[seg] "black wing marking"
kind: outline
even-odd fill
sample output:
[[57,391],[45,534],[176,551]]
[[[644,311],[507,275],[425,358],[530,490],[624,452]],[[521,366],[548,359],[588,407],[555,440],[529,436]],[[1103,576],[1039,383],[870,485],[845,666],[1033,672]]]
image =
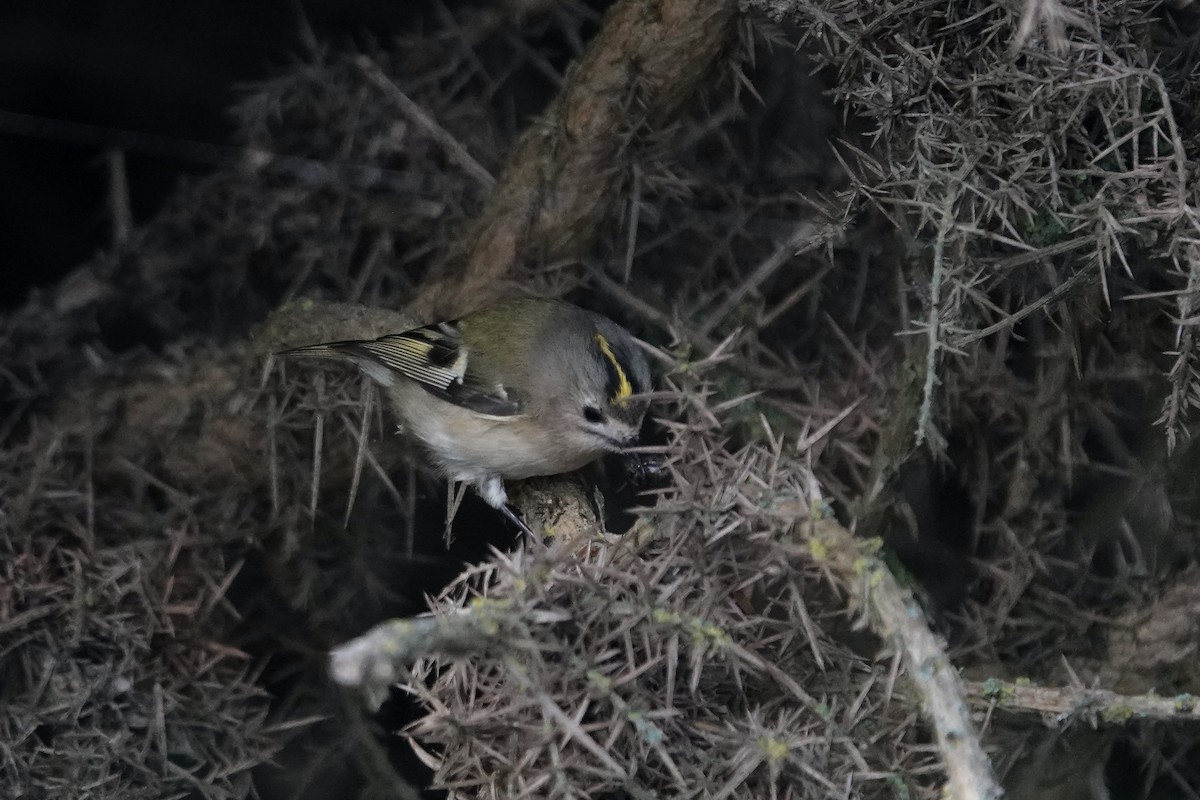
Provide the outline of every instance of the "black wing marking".
[[443,390],[426,384],[421,384],[425,389],[435,396],[459,406],[485,415],[497,417],[510,417],[522,415],[524,408],[524,404],[501,386],[482,387],[456,383]]
[[362,365],[380,366],[413,380],[433,395],[461,407],[492,416],[514,416],[523,413],[523,403],[499,385],[485,385],[471,375],[468,369],[470,352],[462,345],[460,328],[456,320],[435,324],[370,340],[335,342],[292,350],[284,354],[318,356],[348,359]]
[[377,362],[409,378],[429,387],[444,390],[456,383],[462,383],[466,375],[468,355],[458,338],[444,335],[431,327],[383,336],[376,340],[357,343],[357,349]]

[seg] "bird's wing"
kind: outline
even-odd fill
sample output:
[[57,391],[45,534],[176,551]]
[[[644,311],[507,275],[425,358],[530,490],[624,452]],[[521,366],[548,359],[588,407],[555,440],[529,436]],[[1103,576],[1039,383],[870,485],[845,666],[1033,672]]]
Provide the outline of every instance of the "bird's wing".
[[471,353],[463,342],[459,323],[451,320],[369,340],[331,342],[285,351],[279,355],[324,357],[353,361],[377,381],[386,385],[391,383],[393,373],[412,380],[435,396],[461,407],[492,416],[505,417],[520,415],[524,410],[522,399],[502,385],[483,381],[470,366]]

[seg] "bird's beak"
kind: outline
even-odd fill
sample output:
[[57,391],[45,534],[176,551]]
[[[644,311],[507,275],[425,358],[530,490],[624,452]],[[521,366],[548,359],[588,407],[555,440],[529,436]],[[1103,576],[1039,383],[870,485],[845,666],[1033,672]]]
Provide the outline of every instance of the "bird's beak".
[[637,445],[639,441],[639,434],[635,433],[622,437],[605,437],[611,445],[614,452],[622,453],[630,447]]

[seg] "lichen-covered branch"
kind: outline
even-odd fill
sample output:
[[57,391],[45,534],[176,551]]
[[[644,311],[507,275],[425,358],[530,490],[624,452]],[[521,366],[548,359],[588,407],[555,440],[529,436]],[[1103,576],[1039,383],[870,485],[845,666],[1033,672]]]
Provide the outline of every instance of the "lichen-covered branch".
[[1029,682],[990,679],[985,681],[971,681],[964,684],[972,703],[978,707],[993,708],[1014,713],[1053,715],[1063,718],[1081,717],[1106,726],[1119,726],[1139,721],[1194,722],[1200,720],[1200,697],[1187,693],[1164,697],[1153,694],[1129,695],[1102,689],[1088,689],[1080,687],[1051,687],[1035,685]]
[[404,668],[419,658],[429,656],[443,656],[454,657],[480,653],[494,644],[512,623],[512,611],[502,606],[482,603],[447,614],[425,614],[414,618],[389,620],[376,626],[364,634],[334,648],[330,654],[329,668],[332,679],[342,686],[358,688],[363,692],[370,707],[376,709],[387,695],[388,689],[397,682]]
[[948,774],[950,795],[958,800],[987,800],[1000,797],[1002,793],[993,775],[991,766],[972,723],[963,685],[956,669],[947,656],[944,647],[930,630],[924,613],[909,591],[901,587],[877,553],[871,542],[858,539],[831,518],[814,518],[797,526],[797,530],[805,539],[814,558],[830,567],[839,579],[854,592],[853,600],[863,606],[871,628],[900,653],[908,676],[919,698],[921,707],[934,729],[939,750]]

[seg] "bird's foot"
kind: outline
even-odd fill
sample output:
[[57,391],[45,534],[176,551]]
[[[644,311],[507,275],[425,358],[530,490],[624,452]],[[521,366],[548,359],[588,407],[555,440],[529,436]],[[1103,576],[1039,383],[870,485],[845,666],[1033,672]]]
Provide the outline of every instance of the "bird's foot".
[[510,504],[505,503],[499,509],[504,516],[524,533],[533,538],[537,538],[533,531],[523,520],[520,516],[515,507]]

